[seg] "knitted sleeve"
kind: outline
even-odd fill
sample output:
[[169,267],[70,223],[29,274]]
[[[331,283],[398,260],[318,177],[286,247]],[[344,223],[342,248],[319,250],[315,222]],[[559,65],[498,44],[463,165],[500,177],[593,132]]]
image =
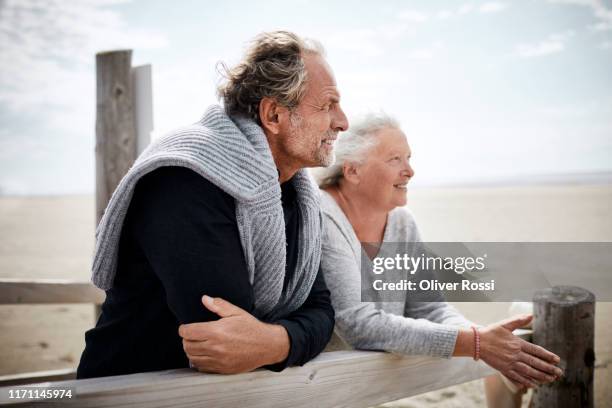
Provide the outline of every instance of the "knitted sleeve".
[[359,266],[348,241],[334,220],[327,213],[324,226],[322,257],[321,265],[327,284],[331,293],[332,301],[336,314],[336,328],[341,337],[355,348],[363,349],[382,350],[412,355],[425,355],[448,358],[452,356],[459,328],[452,325],[436,323],[422,318],[412,318],[385,312],[371,302],[361,302],[360,273]]

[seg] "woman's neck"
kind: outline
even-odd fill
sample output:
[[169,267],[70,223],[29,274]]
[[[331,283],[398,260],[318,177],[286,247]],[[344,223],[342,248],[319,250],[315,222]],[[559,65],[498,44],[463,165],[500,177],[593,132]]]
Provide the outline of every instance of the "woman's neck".
[[378,243],[382,242],[387,221],[388,212],[373,207],[370,200],[351,190],[340,185],[325,189],[331,194],[342,210],[351,224],[359,241],[363,243]]

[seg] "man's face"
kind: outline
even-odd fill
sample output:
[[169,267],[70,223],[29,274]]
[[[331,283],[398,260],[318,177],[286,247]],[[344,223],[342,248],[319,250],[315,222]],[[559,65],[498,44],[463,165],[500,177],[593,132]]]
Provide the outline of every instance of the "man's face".
[[304,60],[308,76],[305,94],[299,105],[291,112],[290,123],[284,145],[285,154],[300,167],[307,167],[330,166],[334,161],[334,142],[337,138],[338,132],[348,130],[348,121],[340,106],[340,97],[333,74],[330,67],[320,55],[305,55]]

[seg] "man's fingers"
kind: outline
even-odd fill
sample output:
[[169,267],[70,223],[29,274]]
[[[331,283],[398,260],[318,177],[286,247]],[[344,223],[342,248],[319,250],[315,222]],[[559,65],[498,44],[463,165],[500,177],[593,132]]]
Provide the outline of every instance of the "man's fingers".
[[521,361],[530,366],[538,370],[555,376],[559,376],[563,375],[563,371],[558,367],[530,354],[522,352],[519,357]]
[[559,356],[547,350],[540,346],[524,341],[522,344],[522,350],[539,358],[557,365],[560,361]]
[[223,318],[237,315],[246,314],[247,312],[242,309],[223,299],[218,297],[214,298],[204,295],[202,298],[202,302],[205,307],[209,310]]
[[216,322],[200,322],[196,323],[184,324],[179,326],[179,335],[182,339],[203,341],[208,339],[212,337],[214,333],[213,327]]
[[208,345],[209,342],[205,341],[195,341],[183,339],[182,344],[183,344],[183,348],[188,357],[193,356],[212,356],[213,353],[211,349]]
[[189,358],[190,364],[192,368],[196,368],[199,372],[214,373],[218,373],[221,371],[221,367],[217,360],[213,358],[206,356],[194,356]]

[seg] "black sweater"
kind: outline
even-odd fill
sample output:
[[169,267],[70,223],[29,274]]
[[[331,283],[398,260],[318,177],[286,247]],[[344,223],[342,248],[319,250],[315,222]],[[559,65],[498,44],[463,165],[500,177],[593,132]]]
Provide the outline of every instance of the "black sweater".
[[[138,182],[126,216],[121,234],[116,277],[112,288],[108,290],[97,325],[85,334],[86,344],[78,369],[77,379],[188,367],[188,363],[178,331],[179,324],[217,320],[218,316],[206,309],[201,302],[202,294],[223,298],[249,312],[253,311],[254,299],[236,221],[234,199],[203,177],[188,169],[180,167],[163,167],[148,174]],[[334,316],[329,293],[320,269],[308,298],[300,308],[276,323],[286,328],[290,339],[290,351],[286,361],[267,368],[277,371],[292,365],[302,365],[324,350],[333,330]],[[294,272],[297,258],[300,221],[295,189],[289,181],[281,185],[282,201],[286,227],[287,249],[285,284]]]

